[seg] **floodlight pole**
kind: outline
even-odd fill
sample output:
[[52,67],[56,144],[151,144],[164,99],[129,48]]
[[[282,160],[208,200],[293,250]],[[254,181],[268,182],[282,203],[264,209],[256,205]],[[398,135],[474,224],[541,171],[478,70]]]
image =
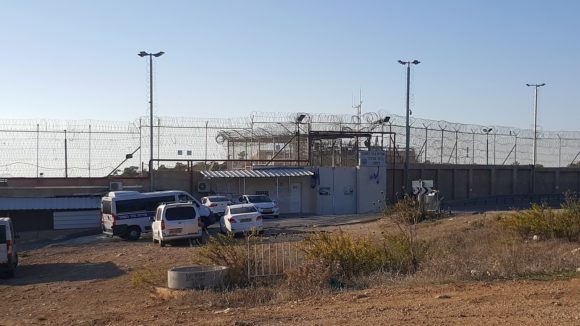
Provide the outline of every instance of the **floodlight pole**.
[[149,100],[150,108],[150,148],[149,173],[150,191],[154,191],[153,176],[153,63],[152,58],[153,56],[158,57],[164,54],[164,52],[152,53],[148,53],[142,50],[138,55],[141,57],[149,56],[149,73],[150,81],[149,79],[150,93],[150,102]]
[[530,87],[534,87],[534,127],[533,148],[533,164],[534,168],[536,166],[537,158],[537,121],[538,99],[538,88],[547,85],[544,83],[540,84],[526,84],[526,86]]
[[410,61],[405,61],[399,60],[398,62],[403,65],[407,65],[406,86],[406,130],[405,134],[406,138],[405,154],[404,173],[404,179],[405,183],[403,188],[405,192],[409,183],[409,160],[410,138],[410,125],[409,121],[410,111],[410,67],[411,63],[416,65],[420,63],[418,60]]
[[484,128],[483,131],[486,135],[486,165],[489,165],[489,133],[494,129],[490,128]]

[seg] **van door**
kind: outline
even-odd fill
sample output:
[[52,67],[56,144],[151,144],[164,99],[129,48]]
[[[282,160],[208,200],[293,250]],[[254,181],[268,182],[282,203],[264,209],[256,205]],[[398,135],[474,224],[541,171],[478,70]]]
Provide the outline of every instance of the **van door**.
[[166,232],[171,236],[174,235],[181,235],[198,234],[200,230],[198,223],[198,216],[196,211],[193,206],[182,206],[170,207],[166,208],[164,217],[165,221]]
[[0,264],[4,264],[8,263],[8,257],[7,238],[7,225],[3,224],[0,224]]

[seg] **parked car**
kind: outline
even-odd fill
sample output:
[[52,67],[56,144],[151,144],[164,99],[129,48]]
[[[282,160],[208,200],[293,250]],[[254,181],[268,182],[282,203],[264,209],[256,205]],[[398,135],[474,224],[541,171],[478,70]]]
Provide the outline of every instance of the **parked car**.
[[2,217],[0,220],[0,273],[9,277],[14,277],[16,268],[18,264],[18,257],[16,244],[15,240],[16,236],[14,230],[13,224],[11,219],[7,217]]
[[230,199],[229,199],[224,196],[213,195],[211,196],[201,197],[201,203],[206,206],[210,209],[212,213],[219,217],[223,216],[225,212],[226,206],[233,204]]
[[151,219],[155,216],[157,207],[161,204],[165,203],[180,202],[191,202],[196,208],[201,217],[204,227],[211,225],[216,222],[216,218],[209,208],[203,205],[187,192],[181,191],[163,191],[142,193],[134,191],[119,191],[115,192],[109,192],[106,196],[102,197],[101,204],[101,226],[103,233],[112,236],[118,236],[124,239],[131,240],[138,240],[142,234],[151,232]]
[[279,214],[279,208],[277,203],[269,198],[268,196],[264,195],[242,195],[239,199],[240,203],[244,203],[253,204],[258,210],[261,215],[265,217],[270,216],[278,218]]
[[234,205],[226,206],[225,214],[220,218],[220,231],[223,233],[235,233],[233,234],[255,231],[259,233],[263,233],[263,219],[257,208],[252,204],[238,204]]
[[203,223],[198,212],[192,203],[172,203],[160,205],[157,209],[155,216],[151,226],[153,242],[158,243],[162,248],[167,243],[174,240],[185,239],[193,239],[201,243],[202,239]]

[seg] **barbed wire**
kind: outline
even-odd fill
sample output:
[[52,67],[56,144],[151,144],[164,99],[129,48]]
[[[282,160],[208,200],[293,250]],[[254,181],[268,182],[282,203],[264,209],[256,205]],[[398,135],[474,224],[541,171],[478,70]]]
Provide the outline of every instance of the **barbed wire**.
[[[296,150],[291,146],[283,150],[286,143],[294,141],[296,133],[302,133],[302,137],[309,131],[335,131],[356,130],[374,133],[385,131],[395,133],[397,137],[381,136],[381,146],[401,150],[405,147],[405,117],[383,111],[363,113],[360,119],[357,115],[301,112],[293,113],[253,112],[248,116],[239,118],[153,117],[154,158],[176,160],[201,159],[209,161],[218,161],[230,158],[241,158],[261,157],[261,151],[282,152],[278,158],[293,158]],[[22,120],[0,120],[0,177],[33,177],[39,175],[60,177],[65,175],[65,156],[68,164],[68,176],[103,176],[125,159],[126,154],[137,152],[120,167],[148,165],[150,132],[149,117],[144,116],[131,121],[71,120],[32,119]],[[423,119],[412,116],[410,120],[411,130],[410,139],[412,159],[417,162],[455,164],[493,164],[498,165],[531,164],[533,152],[533,130],[501,126],[488,126]],[[556,131],[540,130],[537,140],[537,163],[546,166],[566,166],[579,160],[580,154],[580,131]],[[345,141],[341,146],[354,146],[353,141]],[[379,143],[378,135],[373,137],[375,145]],[[492,128],[488,134],[484,132],[484,128]],[[386,124],[384,120],[387,115],[390,119]]]

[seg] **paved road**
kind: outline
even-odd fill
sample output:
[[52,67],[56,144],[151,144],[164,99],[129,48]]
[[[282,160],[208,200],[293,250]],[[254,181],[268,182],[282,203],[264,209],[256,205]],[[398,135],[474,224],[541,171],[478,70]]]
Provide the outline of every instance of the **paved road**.
[[[266,235],[290,234],[295,233],[302,233],[313,228],[320,227],[336,226],[371,222],[379,218],[381,214],[354,214],[352,215],[344,215],[292,216],[264,219],[264,227]],[[111,238],[97,231],[86,231],[65,236],[61,235],[53,239],[49,238],[35,241],[28,241],[19,243],[19,250],[29,250],[47,246],[62,245],[88,244],[100,241],[124,241],[118,238]],[[219,231],[219,224],[217,223],[208,228],[210,235],[216,235]],[[149,236],[145,235],[140,241],[151,241]]]

